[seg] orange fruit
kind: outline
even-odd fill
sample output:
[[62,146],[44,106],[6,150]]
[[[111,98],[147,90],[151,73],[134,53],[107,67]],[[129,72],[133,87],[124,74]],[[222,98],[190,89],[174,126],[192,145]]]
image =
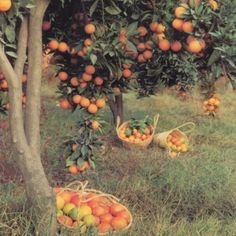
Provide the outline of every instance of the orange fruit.
[[125,228],[129,225],[128,224],[127,220],[121,217],[114,217],[111,222],[111,225],[114,230],[120,230]]
[[153,56],[153,55],[152,51],[148,50],[145,50],[143,53],[143,55],[144,59],[148,60],[152,58]]
[[0,3],[0,12],[5,12],[9,10],[11,8],[12,4],[11,0],[1,0]]
[[72,193],[68,191],[64,191],[60,193],[59,192],[58,196],[62,197],[63,201],[64,199],[65,204],[70,202],[70,201],[72,197]]
[[111,221],[113,217],[110,213],[107,213],[102,215],[98,218],[100,218],[100,222],[102,223],[106,223],[110,224]]
[[68,75],[67,72],[66,72],[63,71],[59,72],[58,76],[61,81],[66,81],[68,79]]
[[158,40],[160,41],[161,40],[165,39],[165,34],[163,33],[159,34],[154,34],[154,37]]
[[93,121],[91,124],[91,128],[95,130],[99,128],[100,127],[100,123],[97,121]]
[[219,9],[219,5],[218,5],[217,1],[213,0],[209,0],[208,2],[211,7],[214,11],[218,9]]
[[85,73],[82,74],[82,79],[87,82],[92,80],[92,75]]
[[99,206],[97,207],[96,207],[92,209],[92,213],[94,216],[98,216],[99,217],[105,214],[107,214],[107,210],[103,207]]
[[66,45],[68,44],[64,42],[60,42],[58,48],[59,51],[65,53],[63,52],[67,52],[69,49],[68,45]]
[[182,18],[183,16],[186,12],[186,8],[182,6],[178,7],[175,9],[175,16],[178,18]]
[[85,25],[84,30],[87,34],[91,34],[95,33],[96,29],[94,24],[90,23],[89,23]]
[[93,75],[94,74],[96,70],[94,66],[92,65],[87,65],[85,68],[85,73],[90,74],[88,75]]
[[181,50],[182,46],[182,45],[179,41],[175,41],[171,43],[171,50],[175,52],[179,52]]
[[80,104],[81,98],[81,96],[77,94],[78,95],[74,95],[72,98],[73,103],[78,104]]
[[90,168],[90,166],[88,162],[89,161],[84,161],[83,165],[81,167],[77,166],[78,171],[81,172],[82,172]]
[[84,53],[81,49],[78,53],[78,56],[83,57],[86,55]]
[[185,33],[192,33],[193,31],[193,26],[192,22],[188,21],[187,21],[183,23],[182,28]]
[[189,44],[193,41],[196,40],[192,35],[189,35],[186,40],[187,44]]
[[96,105],[99,109],[105,107],[106,103],[105,99],[101,98],[96,100]]
[[88,38],[84,40],[84,45],[87,46],[91,46],[93,43],[93,41],[89,38]]
[[124,211],[122,210],[126,210],[125,209],[121,204],[115,203],[111,205],[110,208],[110,213],[114,216],[116,216],[118,213]]
[[140,51],[144,51],[146,49],[146,45],[144,43],[140,43],[137,45],[137,49]]
[[141,62],[145,62],[146,60],[143,55],[144,54],[139,54],[137,58],[137,61],[141,63]]
[[84,56],[87,55],[88,50],[87,49],[86,47],[83,47],[82,50]]
[[138,30],[139,35],[143,37],[144,36],[148,33],[147,29],[143,26],[139,26],[141,27],[138,27],[137,32]]
[[115,216],[120,217],[121,217],[125,219],[129,222],[130,222],[131,218],[131,217],[130,213],[126,210],[122,211],[116,214],[118,215]]
[[158,23],[156,22],[152,22],[149,26],[149,28],[152,30],[150,31],[156,32],[158,25]]
[[60,107],[63,109],[70,109],[71,107],[70,103],[69,102],[65,97],[63,100],[62,98],[59,102]]
[[27,75],[25,74],[23,74],[21,79],[23,84],[25,82],[27,81]]
[[0,81],[0,87],[3,89],[8,89],[8,82],[4,79]]
[[189,48],[190,52],[195,53],[199,53],[202,49],[202,48],[201,44],[199,40],[193,40],[193,41],[189,43]]
[[90,103],[90,100],[88,98],[84,97],[82,97],[80,101],[81,108],[82,107],[86,108],[89,107]]
[[163,51],[168,51],[170,48],[170,42],[166,39],[162,39],[164,40],[160,40],[159,45],[158,43],[159,48]]
[[158,27],[157,25],[155,32],[160,33],[158,34],[163,33],[164,33],[165,29],[165,26],[164,25],[160,23],[159,25],[158,23]]
[[56,40],[55,39],[51,40],[48,44],[48,47],[52,50],[57,50],[59,45],[59,42]]
[[87,109],[88,112],[92,114],[93,114],[97,113],[98,109],[96,105],[94,104],[90,104]]
[[79,82],[77,77],[72,77],[70,81],[71,85],[74,87],[78,87],[79,86]]
[[102,223],[98,225],[99,232],[102,233],[108,233],[111,229],[111,225],[106,223]]
[[95,85],[100,86],[102,85],[104,81],[103,80],[101,77],[97,76],[98,77],[95,77],[94,81]]
[[181,19],[176,19],[178,18],[174,19],[172,23],[172,27],[179,31],[182,31],[182,27],[184,23],[185,22]]
[[122,75],[126,78],[130,78],[132,75],[132,71],[129,69],[124,69],[122,73]]
[[68,169],[68,171],[72,174],[77,174],[78,172],[77,166],[75,165],[71,165]]

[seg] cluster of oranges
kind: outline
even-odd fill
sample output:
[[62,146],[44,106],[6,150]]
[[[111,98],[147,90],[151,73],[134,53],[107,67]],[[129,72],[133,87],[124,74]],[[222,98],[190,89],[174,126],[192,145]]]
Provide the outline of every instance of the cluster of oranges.
[[128,126],[129,127],[124,127],[120,128],[119,133],[119,137],[123,140],[133,143],[138,143],[146,140],[149,139],[153,132],[153,130],[151,126],[149,127],[147,127],[143,130],[135,128],[133,129]]
[[217,94],[215,94],[212,96],[207,100],[203,102],[203,108],[204,112],[208,113],[209,114],[215,114],[218,110],[220,102],[219,97]]
[[[186,20],[187,16],[186,16],[188,13],[190,8],[188,4],[182,4],[176,8],[175,11],[175,18],[172,22],[172,27],[175,29],[180,32],[185,32],[183,33],[189,34],[186,41],[188,51],[192,53],[199,53],[203,50],[205,49],[206,45],[205,41],[203,39],[199,39],[195,37],[194,37],[190,34],[193,34],[194,28],[193,22],[190,20]],[[194,3],[198,5],[201,3],[199,2]]]
[[82,173],[83,172],[89,169],[90,167],[90,166],[88,162],[89,161],[84,161],[82,165],[81,167],[80,165],[80,167],[74,164],[68,167],[68,172],[72,174]]
[[54,191],[57,193],[56,198],[57,215],[57,219],[60,224],[64,225],[69,228],[75,228],[79,229],[81,234],[86,233],[87,230],[92,227],[97,228],[99,233],[107,233],[111,231],[117,231],[125,229],[129,224],[132,217],[129,211],[122,205],[118,203],[113,202],[108,198],[95,193],[86,193],[82,195],[72,191],[63,191],[59,188],[54,188]]
[[179,152],[184,152],[182,153],[187,152],[188,148],[188,143],[185,137],[184,137],[177,132],[175,131],[173,131],[168,135],[167,140],[167,145],[170,151],[169,155],[170,155],[171,158],[176,158]]
[[12,4],[12,1],[10,0],[1,0],[0,3],[0,14],[2,12],[6,12],[7,11],[11,8]]

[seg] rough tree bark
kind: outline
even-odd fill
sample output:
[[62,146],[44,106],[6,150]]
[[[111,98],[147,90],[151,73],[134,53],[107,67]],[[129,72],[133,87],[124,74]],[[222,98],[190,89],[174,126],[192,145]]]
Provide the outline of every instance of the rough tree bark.
[[113,115],[113,120],[115,125],[117,125],[117,118],[119,115],[120,119],[120,123],[123,123],[124,119],[124,115],[123,112],[124,114],[123,105],[123,97],[122,93],[118,95],[116,95],[114,99],[110,99],[109,98],[108,103]]
[[[9,114],[11,134],[14,148],[16,153],[16,162],[23,175],[29,204],[33,207],[34,213],[38,216],[35,225],[35,235],[45,235],[56,236],[55,201],[53,192],[48,182],[41,162],[40,153],[40,96],[42,69],[42,23],[44,14],[50,0],[35,0],[36,7],[31,10],[29,19],[25,18],[22,22],[18,37],[17,54],[17,58],[14,69],[5,54],[3,45],[0,44],[0,62],[3,73],[9,85],[9,93],[10,109]],[[26,113],[24,118],[22,104],[22,90],[21,77],[23,73],[24,64],[26,60],[27,47],[28,45],[28,60],[29,68],[28,73]]]

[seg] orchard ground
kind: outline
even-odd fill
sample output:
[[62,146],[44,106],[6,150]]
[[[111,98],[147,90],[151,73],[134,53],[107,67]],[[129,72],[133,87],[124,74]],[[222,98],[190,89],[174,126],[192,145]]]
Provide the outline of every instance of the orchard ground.
[[[102,112],[106,121],[103,138],[106,144],[102,155],[97,161],[96,170],[91,170],[76,176],[70,175],[65,168],[65,160],[63,156],[63,142],[66,136],[73,134],[76,130],[74,126],[77,114],[60,109],[56,104],[55,86],[52,82],[51,86],[43,87],[42,126],[42,151],[43,161],[50,183],[54,186],[60,185],[64,186],[74,180],[88,180],[90,187],[115,195],[130,209],[134,218],[134,223],[128,231],[118,235],[141,236],[165,235],[172,236],[193,236],[197,235],[218,236],[236,235],[236,148],[235,144],[236,136],[236,94],[227,90],[220,94],[221,103],[219,112],[215,118],[205,115],[202,110],[202,98],[197,91],[190,95],[185,99],[179,98],[173,90],[162,90],[155,96],[137,100],[135,94],[125,94],[125,118],[144,118],[146,114],[153,116],[157,113],[161,114],[157,129],[158,133],[175,127],[187,121],[193,121],[196,125],[195,131],[190,135],[191,149],[188,153],[182,155],[177,159],[171,159],[167,157],[167,153],[156,146],[152,145],[146,150],[141,151],[125,150],[116,138],[115,132],[111,125],[112,117],[108,109]],[[26,206],[26,201],[20,175],[12,161],[12,154],[10,140],[5,129],[0,131],[0,179],[0,235],[8,236],[17,235],[21,236],[25,235],[30,236],[31,228],[33,224],[30,210]],[[60,235],[74,235],[69,231],[63,230]]]

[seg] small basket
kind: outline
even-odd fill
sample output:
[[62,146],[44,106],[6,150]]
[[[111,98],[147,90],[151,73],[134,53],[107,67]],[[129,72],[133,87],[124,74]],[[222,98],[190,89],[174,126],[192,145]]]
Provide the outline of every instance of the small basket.
[[[126,228],[125,228],[121,231],[117,231],[118,232],[122,232],[127,230],[131,227],[133,220],[132,214],[130,212],[123,204],[121,204],[119,199],[114,196],[110,194],[104,193],[98,190],[86,188],[88,184],[88,181],[83,182],[85,183],[78,181],[74,181],[66,186],[65,188],[60,188],[61,190],[56,194],[59,194],[65,191],[69,191],[77,193],[81,196],[91,193],[95,193],[98,195],[88,199],[80,201],[80,204],[88,202],[96,198],[103,197],[105,197],[111,203],[118,203],[123,206],[123,207],[130,215],[130,221]],[[72,231],[76,229],[76,228],[68,226],[60,222],[60,224],[68,230],[68,229]],[[106,235],[109,233],[98,233],[98,235]],[[114,234],[116,231],[113,231]]]
[[152,135],[151,133],[150,137],[143,141],[137,142],[130,142],[120,137],[120,129],[127,128],[129,126],[129,122],[131,121],[127,121],[120,125],[120,118],[118,117],[117,121],[117,125],[116,130],[118,138],[120,139],[122,143],[125,148],[130,149],[136,148],[143,149],[147,148],[150,143],[152,142],[157,125],[159,119],[159,115],[158,113],[155,117],[154,115],[154,121],[152,126],[151,124],[152,131]]
[[[186,134],[192,132],[195,128],[196,125],[192,122],[188,122],[184,124],[168,131],[167,131],[154,135],[153,139],[153,143],[157,144],[161,147],[164,148],[168,148],[167,142],[167,138],[170,134],[174,132],[176,136],[185,138],[185,139],[189,144],[189,140]],[[181,131],[181,127],[182,128],[187,126],[190,127],[189,130],[183,131]]]

